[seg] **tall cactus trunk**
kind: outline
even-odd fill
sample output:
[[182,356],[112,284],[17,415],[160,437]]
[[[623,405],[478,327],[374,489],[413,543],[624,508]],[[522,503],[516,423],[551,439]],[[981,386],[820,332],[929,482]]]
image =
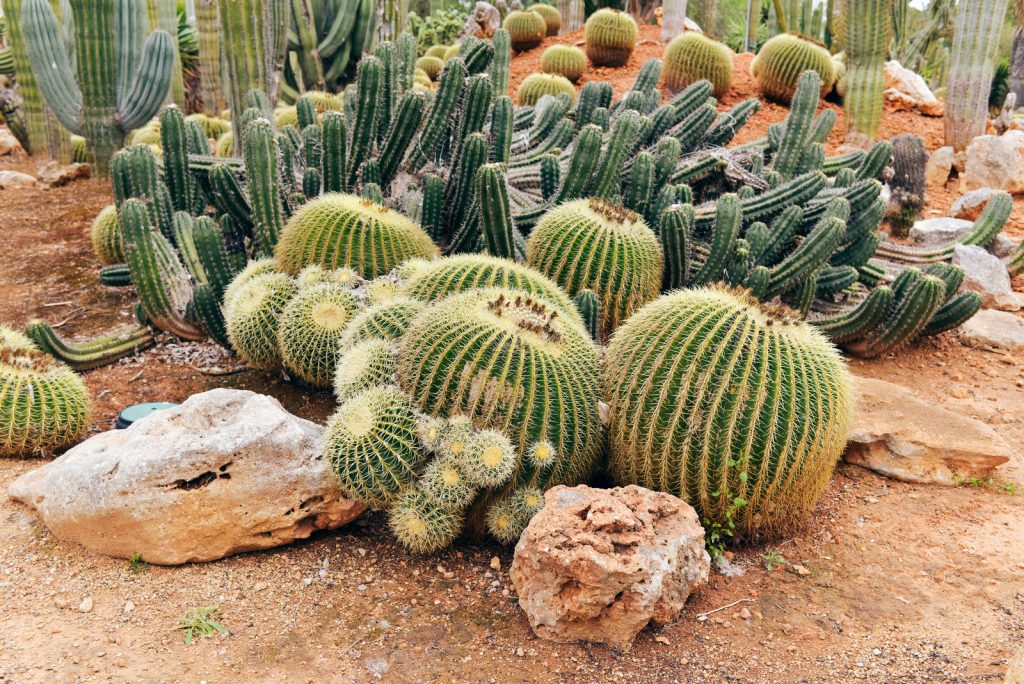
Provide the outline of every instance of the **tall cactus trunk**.
[[[559,33],[564,34],[572,32],[582,28],[585,18],[585,9],[583,0],[558,0],[557,5],[562,18],[562,21]],[[685,15],[685,0],[668,0],[673,3],[682,1]],[[664,33],[664,19],[663,17],[663,35]]]
[[82,101],[83,136],[88,140],[90,160],[105,174],[112,156],[124,143],[124,132],[117,126],[118,76],[118,37],[115,28],[116,0],[94,0],[88,3],[78,2],[73,5],[74,9],[75,44]]
[[379,4],[378,31],[378,38],[380,42],[387,41],[394,41],[404,29],[409,6],[409,0],[381,0]]
[[1016,95],[1016,101],[1019,103],[1024,103],[1024,27],[1018,27],[1014,38],[1012,55],[1010,69],[1010,91]]
[[992,79],[996,64],[995,54],[1002,25],[1007,9],[1007,0],[962,0],[957,5],[947,87],[944,123],[946,144],[953,146],[956,151],[963,151],[974,137],[984,134],[988,123],[988,98]]
[[844,104],[847,114],[847,127],[846,142],[864,148],[876,138],[880,124],[883,100],[884,76],[883,72],[890,39],[890,13],[888,4],[892,0],[848,0],[849,12],[847,19],[846,49],[847,53],[847,81]]
[[[162,29],[174,38],[178,35],[178,21],[175,0],[146,0],[150,30]],[[185,94],[181,60],[176,37],[173,42],[174,46],[174,58],[169,99],[180,108],[185,109]]]
[[747,0],[746,15],[746,23],[744,43],[744,50],[751,53],[756,50],[760,25],[761,5],[760,0]]
[[208,115],[218,115],[224,107],[224,98],[221,71],[222,67],[221,56],[220,29],[217,0],[196,0],[195,12],[198,36],[202,94],[204,111]]
[[907,34],[908,24],[908,0],[892,0],[891,9],[892,39],[891,54],[896,55],[900,54],[905,50],[908,38]]
[[701,0],[696,7],[694,19],[705,33],[709,35],[716,35],[715,26],[717,18],[718,0]]
[[664,0],[663,5],[661,37],[663,41],[669,41],[683,33],[687,11],[687,0]]
[[236,133],[234,137],[235,152],[238,156],[241,151],[240,119],[245,109],[246,94],[252,89],[266,92],[271,103],[276,100],[280,68],[283,60],[287,37],[288,6],[285,0],[219,0],[219,14],[224,57],[226,61],[226,93]]
[[21,99],[21,112],[25,125],[25,131],[20,141],[28,154],[35,155],[46,149],[47,135],[43,100],[30,64],[19,22],[21,0],[2,0],[3,13],[7,20],[7,39],[11,49],[19,92]]

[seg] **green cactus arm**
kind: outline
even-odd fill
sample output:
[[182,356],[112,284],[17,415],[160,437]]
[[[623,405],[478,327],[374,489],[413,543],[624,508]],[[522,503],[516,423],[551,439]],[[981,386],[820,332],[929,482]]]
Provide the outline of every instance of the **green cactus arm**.
[[851,286],[859,280],[859,273],[855,267],[847,265],[839,266],[826,266],[818,273],[816,296],[823,297],[835,294],[842,291]]
[[379,154],[381,186],[385,188],[389,187],[409,149],[422,121],[426,106],[426,97],[419,90],[411,90],[402,96],[393,122],[385,138]]
[[244,157],[248,180],[249,199],[252,210],[252,218],[258,251],[265,256],[272,255],[284,222],[282,200],[279,186],[278,147],[271,124],[264,119],[258,119],[249,125],[245,136]]
[[[869,259],[873,257],[882,238],[880,233],[876,231],[866,234],[834,253],[830,259],[830,264],[837,266],[848,265],[858,268],[867,263]],[[849,223],[846,229],[849,233]]]
[[157,30],[152,32],[146,40],[141,57],[136,70],[132,85],[124,97],[118,101],[118,116],[120,129],[125,132],[135,129],[151,119],[156,115],[165,99],[170,87],[175,54],[174,39],[165,31]]
[[1007,257],[1004,262],[1011,277],[1014,277],[1024,272],[1024,241],[1022,241],[1014,251],[1014,252]]
[[339,112],[325,112],[322,123],[322,138],[323,144],[322,169],[324,192],[343,192],[348,189],[347,160],[347,127],[345,116]]
[[634,157],[631,171],[629,177],[624,198],[624,206],[642,215],[646,215],[654,191],[655,169],[654,157],[648,152],[644,151]]
[[684,204],[669,207],[662,212],[658,223],[659,229],[659,238],[662,248],[664,260],[664,274],[662,284],[662,291],[669,291],[684,287],[688,284],[690,263],[689,234],[693,224],[694,214],[692,204]]
[[189,170],[188,147],[184,117],[177,107],[169,106],[160,114],[160,131],[163,160],[164,180],[168,187],[173,208],[178,211],[191,211],[193,198],[192,177]]
[[821,86],[821,79],[817,72],[809,70],[801,74],[792,100],[790,113],[787,118],[784,132],[778,149],[772,162],[772,168],[785,179],[790,178],[797,170],[801,155],[803,155],[813,130],[814,115],[817,108]]
[[207,282],[207,277],[201,261],[198,255],[194,241],[193,232],[193,218],[186,212],[180,211],[173,215],[173,229],[174,243],[177,248],[178,253],[186,269],[196,282],[201,284]]
[[477,215],[470,210],[475,198],[476,173],[486,161],[487,153],[487,139],[480,133],[473,133],[466,140],[461,148],[460,158],[456,160],[455,166],[447,184],[444,203],[444,213],[446,222],[450,228],[459,229],[469,217],[475,220]]
[[833,217],[825,217],[801,242],[799,246],[777,265],[773,267],[767,295],[769,297],[784,293],[823,265],[833,253],[845,229],[845,225],[840,219]]
[[41,321],[37,320],[29,323],[26,330],[28,337],[43,351],[79,372],[108,365],[121,358],[134,355],[154,345],[155,341],[152,330],[147,326],[139,326],[86,341],[71,343],[59,337],[52,327]]
[[494,256],[512,259],[525,256],[521,250],[517,250],[516,245],[524,242],[523,238],[516,239],[516,229],[511,216],[505,175],[499,164],[485,164],[477,171],[476,186],[476,196],[483,199],[477,203],[480,213],[480,222],[488,253]]
[[898,289],[899,283],[894,283],[893,290],[896,296],[896,303],[885,320],[880,324],[878,328],[862,340],[844,346],[851,353],[866,357],[875,357],[893,350],[912,340],[924,329],[935,313],[942,305],[945,295],[945,286],[939,278],[925,275],[908,282],[902,292]]
[[488,160],[493,163],[509,163],[514,123],[514,108],[511,97],[504,95],[497,95],[498,91],[495,87],[496,96],[491,108],[490,115],[489,148]]
[[590,195],[594,197],[611,198],[618,194],[618,177],[621,166],[631,152],[636,141],[639,130],[639,115],[634,112],[627,112],[616,119],[604,154],[598,167],[596,176],[590,190]]
[[880,286],[875,288],[855,307],[848,311],[830,316],[812,320],[813,325],[823,332],[834,343],[839,344],[861,339],[882,322],[888,313],[894,299],[894,292],[887,286]]
[[251,226],[253,221],[251,205],[235,172],[225,164],[217,163],[211,168],[208,176],[212,192],[210,199],[219,211],[230,215],[242,226]]
[[982,307],[983,299],[980,293],[971,291],[962,293],[952,298],[936,311],[919,333],[920,336],[933,336],[949,330],[956,329],[976,314]]
[[21,12],[20,23],[23,30],[29,59],[40,89],[47,103],[63,126],[75,134],[82,135],[83,98],[61,35],[56,15],[47,0],[24,0]]
[[446,231],[443,221],[445,182],[439,175],[427,173],[423,179],[423,197],[420,224],[435,243],[441,243],[447,238]]
[[199,323],[204,331],[218,344],[227,349],[231,349],[230,342],[226,329],[226,325],[219,295],[215,293],[211,285],[205,283],[195,286],[189,307],[189,314],[191,319]]
[[970,233],[963,237],[959,243],[966,245],[986,246],[999,234],[1009,217],[1013,207],[1012,197],[1007,193],[1000,191],[991,198],[974,224]]
[[562,186],[558,195],[558,203],[578,198],[583,195],[598,166],[601,151],[602,135],[601,129],[591,123],[581,129],[576,139],[567,171],[563,177]]
[[504,29],[498,28],[491,39],[494,49],[494,54],[488,69],[496,97],[507,96],[509,89],[511,46],[509,33]]
[[461,59],[453,58],[447,62],[439,79],[434,101],[415,147],[411,152],[407,164],[412,171],[418,170],[429,161],[433,160],[442,137],[450,124],[450,120],[461,98],[467,71]]
[[541,157],[540,168],[540,183],[542,199],[546,202],[551,201],[557,194],[561,179],[561,167],[557,156],[553,154],[548,154]]
[[733,250],[733,246],[738,236],[742,217],[739,199],[735,194],[727,194],[722,196],[717,200],[715,218],[711,236],[710,250],[706,261],[692,278],[688,285],[697,286],[721,280],[726,263]]
[[192,235],[193,242],[196,255],[214,295],[220,298],[230,282],[237,274],[237,269],[230,259],[227,252],[222,228],[214,221],[208,217],[200,216],[194,220]]

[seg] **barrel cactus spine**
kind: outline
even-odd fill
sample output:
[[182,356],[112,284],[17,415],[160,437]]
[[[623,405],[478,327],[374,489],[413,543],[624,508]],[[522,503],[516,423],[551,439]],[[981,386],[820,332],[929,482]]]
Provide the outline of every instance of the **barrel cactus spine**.
[[[766,307],[742,292],[715,287],[669,293],[638,312],[615,334],[606,352],[605,396],[610,408],[610,465],[617,484],[636,484],[673,493],[692,504],[710,525],[732,526],[740,538],[775,537],[791,529],[813,509],[844,446],[852,419],[852,381],[839,354],[818,331],[794,318],[791,311]],[[767,363],[766,359],[783,359],[781,367]]]
[[733,66],[731,50],[723,44],[696,32],[691,31],[681,34],[670,42],[665,51],[663,59],[664,63],[663,76],[666,87],[674,95],[693,83],[703,79],[707,80],[713,85],[713,96],[719,98],[727,92],[731,84]]
[[587,20],[585,26],[585,45],[587,56],[595,66],[617,67],[626,64],[635,49],[639,29],[634,19],[627,13],[614,9],[604,8],[596,11]]
[[585,52],[574,46],[554,45],[546,49],[541,57],[540,71],[549,74],[556,74],[564,77],[573,83],[577,82],[586,69],[587,58]]

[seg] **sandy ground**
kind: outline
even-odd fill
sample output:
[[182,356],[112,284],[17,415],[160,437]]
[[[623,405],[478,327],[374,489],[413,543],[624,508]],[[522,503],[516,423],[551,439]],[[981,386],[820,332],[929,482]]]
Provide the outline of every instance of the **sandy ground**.
[[[771,545],[735,550],[732,562],[742,575],[715,575],[676,624],[642,633],[629,653],[589,645],[548,643],[533,638],[508,582],[509,547],[463,545],[433,556],[411,556],[389,538],[381,514],[290,547],[175,568],[141,567],[96,555],[52,537],[25,507],[0,500],[0,682],[743,682],[1001,682],[1007,659],[1024,643],[1024,460],[1019,455],[991,481],[950,488],[903,484],[842,464],[805,530]],[[0,192],[3,255],[0,259],[0,319],[19,327],[35,316],[62,323],[61,335],[87,335],[130,322],[133,292],[99,286],[87,234],[88,222],[110,198],[107,184],[87,180],[62,189]],[[964,349],[950,333],[887,358],[850,362],[854,373],[904,384],[928,400],[986,421],[1012,444],[1024,444],[1024,358]],[[321,422],[333,408],[332,397],[298,389],[278,376],[246,370],[232,375],[206,375],[210,348],[169,342],[142,355],[84,376],[97,397],[94,432],[110,428],[119,408],[142,399],[181,401],[194,392],[218,386],[244,387],[274,395],[295,413]],[[189,608],[220,606],[215,616],[229,632],[186,645],[175,625]],[[913,129],[926,137],[930,149],[941,142],[941,120],[887,112],[883,134]],[[0,491],[40,461],[0,458]],[[786,112],[768,105],[744,135],[751,137]],[[945,212],[956,189],[932,188],[930,211]],[[1018,199],[1009,234],[1024,235],[1024,204]],[[0,167],[33,171],[36,164],[23,157],[0,159]],[[513,86],[529,66],[537,49],[514,60]],[[738,65],[737,83],[726,104],[750,95]],[[641,42],[637,58],[658,54],[661,48]],[[764,557],[776,554],[786,560],[769,571]],[[700,614],[733,604],[700,621]]]

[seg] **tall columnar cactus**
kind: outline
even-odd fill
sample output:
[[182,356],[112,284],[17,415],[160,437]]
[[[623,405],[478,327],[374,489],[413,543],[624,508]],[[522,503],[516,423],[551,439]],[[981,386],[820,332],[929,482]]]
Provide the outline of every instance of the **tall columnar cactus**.
[[661,287],[663,271],[663,255],[657,239],[639,214],[596,198],[565,203],[548,212],[533,229],[528,240],[526,257],[529,264],[550,277],[572,296],[585,289],[591,289],[600,299],[601,337],[606,338],[637,309],[657,296]]
[[145,0],[147,8],[149,30],[159,29],[165,31],[174,38],[172,42],[173,52],[173,62],[169,95],[170,101],[182,108],[186,107],[185,98],[185,90],[181,56],[179,48],[177,4],[176,0]]
[[621,66],[625,64],[635,49],[639,29],[634,19],[627,13],[608,8],[604,8],[595,12],[587,19],[585,27],[585,49],[588,57],[595,66]]
[[195,0],[195,9],[200,63],[203,110],[208,116],[217,116],[224,108],[225,101],[222,82],[221,39],[218,0]]
[[154,30],[143,40],[147,20],[145,6],[133,0],[72,0],[75,54],[73,67],[57,17],[47,0],[23,0],[21,19],[30,60],[44,97],[61,124],[71,132],[86,137],[99,174],[105,175],[114,152],[123,144],[127,133],[149,121],[156,113],[166,97],[171,82],[175,53],[174,38],[164,30]]
[[848,0],[848,9],[846,47],[846,79],[844,104],[847,114],[846,143],[865,148],[877,135],[882,112],[884,79],[883,68],[888,55],[891,32],[889,6],[893,0]]
[[[25,125],[23,134],[18,140],[29,155],[37,154],[46,147],[46,135],[44,105],[29,59],[19,18],[23,0],[3,0],[0,6],[7,21],[7,30],[3,38],[7,46],[6,53],[10,63],[11,72],[16,75],[19,94],[22,100],[21,111]],[[13,132],[18,133],[17,127],[12,127]]]
[[665,85],[672,94],[676,94],[693,83],[705,78],[713,85],[713,97],[720,97],[728,90],[731,83],[733,66],[731,50],[725,45],[696,32],[686,32],[672,40],[667,47],[663,58]]
[[0,324],[0,456],[33,455],[70,445],[82,435],[88,426],[91,414],[91,396],[82,379],[68,367],[42,352],[25,336]]
[[[378,5],[371,0],[355,0],[351,2],[323,2],[312,0],[294,0],[287,3],[291,30],[288,37],[288,55],[284,65],[282,95],[291,102],[306,90],[321,90],[338,91],[353,77],[355,65],[363,54],[370,51],[375,37],[375,28],[379,27],[382,33],[392,31],[395,22],[403,21],[402,0],[390,0],[379,5],[384,16],[375,16]],[[389,39],[394,39],[401,30],[400,26]]]
[[284,59],[287,40],[288,0],[218,0],[218,13],[228,101],[235,133],[234,139],[235,154],[240,156],[242,136],[236,132],[243,130],[241,119],[248,106],[246,99],[251,90],[263,91],[271,102],[276,101],[278,95],[280,70]]
[[892,141],[892,153],[894,173],[889,182],[892,200],[899,206],[899,213],[890,220],[896,236],[906,237],[918,214],[925,204],[926,198],[926,187],[925,168],[928,157],[922,140],[919,136],[909,133],[896,136]]
[[747,539],[784,534],[813,509],[844,446],[852,419],[853,397],[850,377],[838,352],[815,329],[793,318],[792,311],[767,308],[741,292],[713,288],[679,291],[662,297],[635,314],[613,337],[606,352],[605,399],[609,404],[610,467],[617,484],[636,484],[672,493],[692,504],[709,524],[735,527],[737,535]]
[[827,49],[811,40],[796,34],[780,34],[768,40],[760,49],[750,68],[762,92],[767,98],[788,104],[794,94],[800,74],[809,69],[816,71],[820,77],[822,97],[831,89],[835,78],[832,59]]
[[945,142],[957,151],[964,151],[974,137],[984,134],[988,123],[988,97],[993,74],[996,67],[996,54],[1000,34],[1007,8],[1007,0],[976,0],[957,4],[953,35],[953,44],[948,77],[944,120]]

